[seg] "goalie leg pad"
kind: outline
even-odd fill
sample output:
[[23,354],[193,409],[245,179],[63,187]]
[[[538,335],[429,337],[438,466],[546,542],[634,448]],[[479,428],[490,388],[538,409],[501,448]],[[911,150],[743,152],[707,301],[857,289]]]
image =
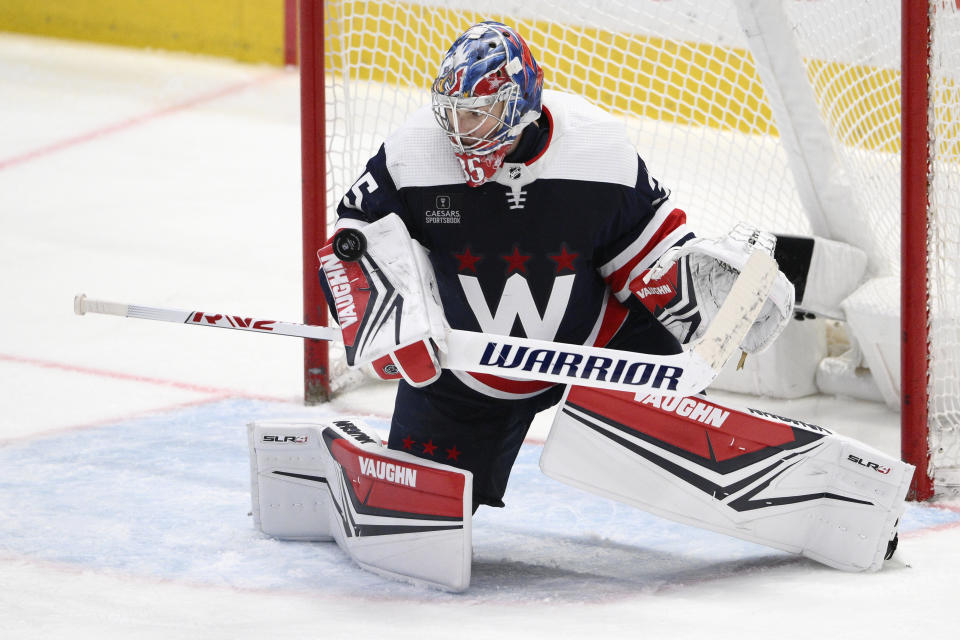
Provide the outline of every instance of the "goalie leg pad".
[[451,591],[461,591],[469,587],[472,557],[471,521],[472,513],[472,473],[385,448],[373,430],[358,420],[341,419],[320,426],[321,448],[331,500],[331,532],[338,545],[360,566],[381,575]]
[[264,421],[248,424],[248,439],[250,458],[252,511],[256,527],[265,534],[281,539],[319,541],[332,541],[329,516],[332,508],[321,451],[320,433],[315,423]]
[[902,511],[914,467],[821,427],[751,409],[736,409],[701,397],[675,398],[636,397],[620,392],[572,386],[560,407],[541,455],[540,467],[548,476],[599,495],[629,504],[663,517],[795,553],[836,568],[853,571],[879,570]]
[[258,530],[277,538],[295,540],[334,540],[359,566],[382,575],[452,591],[462,591],[469,586],[472,556],[471,518],[472,512],[472,473],[385,448],[376,432],[358,419],[342,418],[322,423],[266,421],[248,425],[253,513]]

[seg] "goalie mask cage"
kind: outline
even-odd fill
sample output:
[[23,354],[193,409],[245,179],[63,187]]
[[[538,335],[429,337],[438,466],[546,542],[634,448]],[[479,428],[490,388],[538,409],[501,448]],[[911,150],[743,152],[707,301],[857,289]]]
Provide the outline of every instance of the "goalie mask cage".
[[[855,339],[871,354],[874,377],[902,407],[902,455],[918,468],[911,494],[917,500],[960,485],[960,138],[960,1],[948,0],[529,0],[522,3],[487,0],[437,0],[397,1],[300,0],[305,323],[326,324],[327,318],[318,279],[316,252],[334,224],[336,206],[386,136],[429,99],[428,90],[445,49],[471,23],[491,19],[510,23],[524,36],[544,70],[546,88],[579,94],[621,118],[652,173],[669,187],[699,236],[723,235],[740,220],[777,233],[812,234],[844,242],[867,252],[869,280],[843,305]],[[352,384],[334,345],[306,341],[305,396],[310,403]],[[876,321],[877,333],[859,334],[852,315]],[[895,345],[892,354],[869,346],[884,339]]]

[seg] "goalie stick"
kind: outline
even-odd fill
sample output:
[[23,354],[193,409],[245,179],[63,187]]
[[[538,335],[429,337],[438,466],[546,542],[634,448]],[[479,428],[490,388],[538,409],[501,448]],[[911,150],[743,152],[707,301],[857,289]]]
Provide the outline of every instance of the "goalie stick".
[[[447,334],[448,351],[439,354],[442,368],[566,384],[573,384],[662,396],[689,396],[707,388],[739,346],[760,311],[778,272],[777,263],[761,250],[751,255],[704,337],[689,350],[673,355],[659,355],[452,329]],[[79,315],[94,313],[332,341],[341,339],[339,329],[226,314],[132,305],[91,299],[80,293],[74,300],[74,311]]]

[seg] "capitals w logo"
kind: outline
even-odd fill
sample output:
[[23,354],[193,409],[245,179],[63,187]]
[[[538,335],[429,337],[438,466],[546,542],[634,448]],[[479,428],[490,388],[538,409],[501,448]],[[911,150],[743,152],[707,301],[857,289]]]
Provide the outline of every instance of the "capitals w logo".
[[518,318],[527,338],[554,340],[569,303],[575,276],[574,274],[555,276],[552,288],[544,313],[540,314],[526,278],[515,272],[507,280],[498,304],[491,310],[486,301],[477,277],[460,274],[459,280],[468,302],[483,332],[509,336]]

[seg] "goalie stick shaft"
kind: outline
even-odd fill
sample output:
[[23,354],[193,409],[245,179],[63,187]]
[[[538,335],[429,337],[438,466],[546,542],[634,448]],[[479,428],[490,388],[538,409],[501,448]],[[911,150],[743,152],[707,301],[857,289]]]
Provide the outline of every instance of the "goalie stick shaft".
[[[725,363],[736,352],[767,297],[777,273],[776,261],[759,250],[751,256],[704,336],[693,348],[675,355],[658,355],[453,329],[447,332],[447,351],[440,354],[443,368],[522,379],[581,385],[663,396],[688,396],[704,390],[716,377]],[[227,314],[133,305],[90,299],[81,293],[73,299],[76,314],[95,313],[331,341],[341,339],[340,329]]]
[[336,328],[277,321],[237,315],[199,311],[190,311],[168,308],[134,305],[91,299],[80,293],[74,300],[74,311],[79,315],[94,313],[135,318],[231,329],[332,341],[341,339],[340,331]]

